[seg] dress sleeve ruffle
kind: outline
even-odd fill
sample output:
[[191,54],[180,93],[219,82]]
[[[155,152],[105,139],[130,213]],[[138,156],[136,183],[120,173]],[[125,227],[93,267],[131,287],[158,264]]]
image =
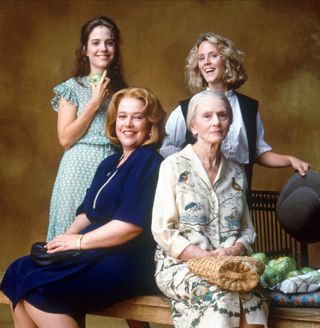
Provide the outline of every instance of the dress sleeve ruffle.
[[79,104],[77,96],[75,92],[69,82],[70,81],[66,81],[56,86],[53,90],[55,94],[55,95],[51,102],[54,111],[58,112],[59,106],[59,102],[61,97],[78,107]]

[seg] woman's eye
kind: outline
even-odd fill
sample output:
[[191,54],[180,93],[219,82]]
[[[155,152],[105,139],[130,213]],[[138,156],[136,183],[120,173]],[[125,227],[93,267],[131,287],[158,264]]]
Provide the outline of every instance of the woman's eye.
[[229,117],[228,116],[227,113],[219,113],[218,115],[220,119],[225,120]]
[[115,41],[113,40],[108,40],[106,43],[107,46],[109,47],[113,47],[115,45]]
[[118,118],[121,119],[125,119],[125,115],[118,115]]

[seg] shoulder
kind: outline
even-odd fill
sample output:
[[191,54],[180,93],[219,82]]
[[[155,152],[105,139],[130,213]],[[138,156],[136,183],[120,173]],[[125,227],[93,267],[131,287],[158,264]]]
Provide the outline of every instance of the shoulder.
[[59,84],[57,86],[63,85],[64,86],[68,86],[70,87],[76,85],[77,82],[75,78],[73,77],[68,78],[67,80],[63,81]]
[[180,151],[169,156],[162,162],[162,167],[165,168],[182,167],[190,165],[192,157],[192,145],[188,145]]
[[235,94],[239,101],[241,102],[241,101],[249,103],[253,105],[257,106],[259,105],[259,101],[255,99],[243,94],[236,91],[235,90]]
[[57,85],[55,88],[68,88],[74,90],[83,89],[85,86],[85,78],[80,78],[80,81],[84,84],[80,84],[76,78],[74,77],[70,77],[70,78]]
[[105,169],[107,167],[115,165],[115,163],[118,163],[121,156],[121,152],[119,151],[117,151],[117,152],[109,156],[102,160],[98,167],[98,171],[100,169]]
[[163,160],[163,157],[151,146],[146,146],[138,147],[130,157],[132,156],[131,160],[128,166],[129,171],[134,170],[138,173],[139,171],[143,174],[145,174],[150,173],[156,170],[158,170],[160,165]]
[[136,150],[135,151],[135,156],[141,160],[146,159],[144,160],[149,160],[162,161],[163,159],[162,155],[161,155],[151,146],[148,145],[140,147]]
[[188,106],[189,103],[191,99],[191,97],[188,98],[180,101],[179,102],[180,106]]
[[186,121],[186,119],[188,110],[188,106],[191,98],[190,98],[183,100],[179,102],[181,109],[183,115]]

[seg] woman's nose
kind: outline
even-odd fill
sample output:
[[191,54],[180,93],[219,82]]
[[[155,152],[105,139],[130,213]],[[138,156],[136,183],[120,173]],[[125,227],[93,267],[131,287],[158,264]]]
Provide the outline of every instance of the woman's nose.
[[204,60],[204,64],[207,65],[211,64],[209,56],[205,56]]
[[212,117],[211,123],[213,124],[211,125],[219,125],[220,124],[220,120],[218,116],[219,115],[214,114]]
[[104,51],[107,50],[107,45],[105,43],[101,42],[100,46],[100,50]]
[[129,117],[127,117],[124,123],[125,123],[125,126],[131,126],[132,124],[132,119]]

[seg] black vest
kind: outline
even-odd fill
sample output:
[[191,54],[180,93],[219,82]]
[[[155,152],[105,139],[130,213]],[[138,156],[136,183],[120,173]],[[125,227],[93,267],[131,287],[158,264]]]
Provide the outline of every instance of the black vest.
[[[256,145],[257,132],[256,127],[256,118],[259,104],[258,101],[242,94],[235,92],[238,99],[243,120],[246,131],[248,141],[249,153],[249,164],[245,166],[246,173],[248,185],[248,191],[251,191],[252,177],[253,165],[255,161]],[[182,110],[183,115],[186,121],[187,114],[188,110],[188,105],[191,98],[184,100],[179,102]],[[191,143],[192,145],[195,141],[192,134],[187,128],[185,139],[185,145]]]

